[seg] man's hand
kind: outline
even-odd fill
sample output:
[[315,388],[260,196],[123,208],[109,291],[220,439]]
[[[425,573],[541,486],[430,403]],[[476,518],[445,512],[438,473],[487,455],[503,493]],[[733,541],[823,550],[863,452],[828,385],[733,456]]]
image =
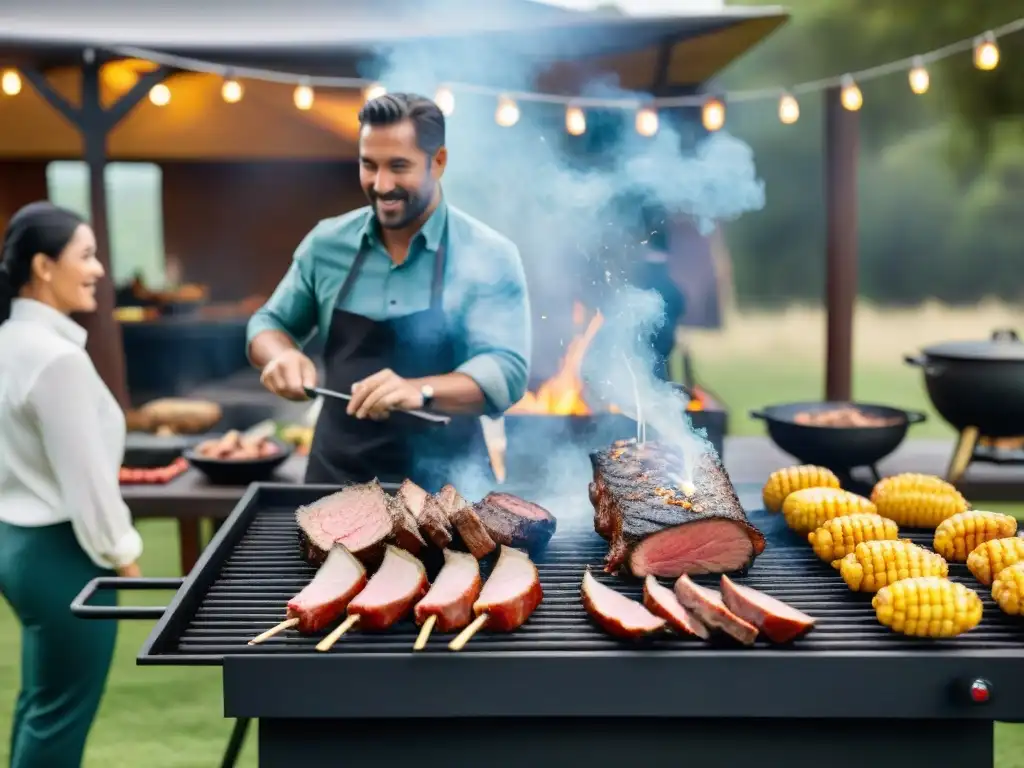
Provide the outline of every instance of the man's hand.
[[262,384],[273,393],[290,400],[299,401],[308,399],[304,387],[316,387],[317,373],[314,363],[305,355],[297,349],[289,349],[278,354],[263,368],[260,378]]
[[142,574],[140,567],[137,563],[132,563],[128,565],[118,567],[116,571],[119,577],[128,578],[141,578]]
[[375,420],[386,419],[393,410],[415,410],[423,407],[423,397],[419,387],[388,369],[384,369],[352,385],[352,398],[346,409],[347,413],[361,419],[368,417]]

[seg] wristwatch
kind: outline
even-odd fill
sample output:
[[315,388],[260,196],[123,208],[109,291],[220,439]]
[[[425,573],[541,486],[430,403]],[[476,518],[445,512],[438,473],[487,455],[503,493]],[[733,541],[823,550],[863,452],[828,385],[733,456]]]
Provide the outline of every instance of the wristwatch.
[[434,398],[434,388],[428,384],[421,385],[420,391],[424,408],[429,408]]

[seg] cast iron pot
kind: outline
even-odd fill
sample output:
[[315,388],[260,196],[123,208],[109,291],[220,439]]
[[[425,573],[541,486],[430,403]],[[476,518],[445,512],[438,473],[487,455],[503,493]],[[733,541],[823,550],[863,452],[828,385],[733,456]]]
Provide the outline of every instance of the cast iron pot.
[[[844,472],[854,467],[872,466],[895,450],[906,436],[909,425],[925,421],[925,414],[882,405],[824,401],[809,401],[769,406],[751,413],[751,417],[765,420],[770,438],[779,448],[795,457],[801,463],[813,464]],[[808,412],[814,413],[842,408],[853,407],[868,415],[901,419],[898,423],[883,426],[863,427],[837,427],[800,424],[795,421],[796,414]]]
[[996,330],[988,340],[950,342],[927,347],[918,355],[905,355],[905,362],[922,368],[929,398],[937,412],[959,432],[970,426],[977,427],[981,435],[994,438],[1024,435],[1024,345],[1013,330]]

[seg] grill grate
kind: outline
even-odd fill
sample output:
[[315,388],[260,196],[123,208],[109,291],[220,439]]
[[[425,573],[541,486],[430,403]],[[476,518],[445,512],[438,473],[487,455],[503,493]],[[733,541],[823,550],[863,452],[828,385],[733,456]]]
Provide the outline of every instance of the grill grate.
[[[156,654],[195,657],[197,663],[226,655],[311,653],[320,636],[302,636],[291,629],[258,646],[247,646],[247,641],[283,619],[286,602],[310,580],[316,571],[301,559],[293,507],[266,507],[256,513],[179,634]],[[951,564],[951,578],[976,590],[986,604],[982,624],[970,633],[951,640],[922,640],[900,636],[877,624],[869,595],[851,593],[833,568],[817,560],[807,546],[770,544],[748,573],[735,580],[785,601],[819,620],[813,633],[785,648],[774,648],[759,640],[756,646],[782,654],[792,651],[898,651],[926,647],[932,650],[1019,650],[1024,640],[1024,622],[1005,616],[991,600],[988,589],[977,584],[963,565]],[[600,580],[637,599],[641,586],[601,572],[607,544],[592,531],[558,532],[543,556],[536,559],[545,593],[544,601],[525,626],[514,634],[478,634],[461,653],[526,652],[600,652],[635,647],[607,636],[590,622],[579,597],[580,580],[588,564]],[[409,618],[383,633],[350,632],[335,645],[333,653],[360,654],[408,653],[411,649],[418,630]],[[723,646],[666,636],[640,645],[650,650],[685,650],[698,654]],[[434,634],[424,653],[448,653],[447,643],[453,635]],[[929,544],[929,532],[904,534],[919,544]],[[714,587],[716,577],[696,577],[697,582]],[[493,557],[483,564],[484,575],[488,574]]]

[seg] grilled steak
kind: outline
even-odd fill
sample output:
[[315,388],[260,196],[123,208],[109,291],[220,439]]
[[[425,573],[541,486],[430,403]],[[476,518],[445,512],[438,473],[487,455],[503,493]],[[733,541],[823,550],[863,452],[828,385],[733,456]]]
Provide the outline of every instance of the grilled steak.
[[496,544],[471,506],[457,491],[452,485],[448,484],[443,487],[438,495],[438,500],[449,520],[458,532],[461,539],[467,550],[478,559],[485,557],[496,549]]
[[397,496],[387,496],[387,507],[392,519],[394,531],[392,538],[395,544],[415,555],[421,550],[426,544],[419,530],[419,526],[416,519],[401,498]]
[[525,552],[502,545],[498,559],[477,600],[472,607],[475,615],[488,614],[487,629],[497,631],[514,631],[527,620],[543,599],[543,592],[536,567]]
[[417,519],[421,516],[424,503],[428,495],[426,491],[415,483],[408,479],[404,480],[395,495],[402,501],[413,516]]
[[450,546],[452,542],[452,531],[450,522],[447,514],[443,508],[438,497],[427,493],[424,489],[407,479],[402,483],[397,494],[415,518],[422,533],[439,549],[444,549]]
[[639,639],[664,630],[667,625],[666,620],[653,614],[639,602],[626,597],[608,586],[602,584],[595,579],[588,568],[584,575],[581,590],[582,601],[588,613],[600,627],[613,636],[626,639]]
[[545,509],[511,494],[492,492],[474,506],[474,509],[493,540],[498,544],[526,549],[532,551],[546,545],[556,531],[556,519]]
[[313,579],[287,603],[286,619],[299,619],[297,630],[304,633],[315,633],[336,621],[344,612],[352,598],[360,592],[368,582],[364,566],[343,546],[336,543],[331,549]]
[[392,545],[387,545],[383,561],[366,586],[349,604],[347,614],[360,616],[359,625],[361,629],[386,629],[408,613],[427,590],[428,582],[426,571],[422,563],[413,555]]
[[803,635],[813,628],[815,620],[806,614],[770,596],[746,586],[737,584],[722,574],[721,581],[721,596],[726,607],[737,616],[758,628],[762,634],[775,643],[787,643]]
[[653,444],[618,443],[611,448],[590,455],[595,478],[590,485],[590,497],[595,509],[595,530],[610,542],[605,569],[612,573],[625,565],[637,577],[653,576],[674,578],[682,574],[720,573],[745,569],[765,548],[765,538],[747,519],[727,473],[716,457],[705,455],[697,459],[692,485],[680,476],[679,469],[684,466],[684,457],[673,449]]
[[679,603],[672,590],[658,583],[653,576],[648,575],[644,581],[643,605],[653,614],[666,620],[675,631],[685,636],[692,636],[707,640],[710,635],[709,631],[701,622]]
[[674,584],[674,594],[683,606],[696,615],[701,622],[710,628],[720,630],[744,645],[752,645],[758,634],[756,627],[734,614],[728,609],[717,591],[698,585],[684,574]]
[[443,633],[466,627],[473,619],[472,606],[479,596],[483,583],[481,578],[478,560],[471,554],[445,549],[443,554],[445,563],[426,595],[415,607],[414,616],[417,625],[422,625],[429,616],[435,616],[436,628]]
[[388,497],[376,479],[368,483],[346,487],[296,511],[296,519],[300,529],[304,552],[307,559],[314,564],[322,563],[335,543],[342,544],[359,559],[371,565],[377,563],[383,553],[383,544],[394,532],[393,520],[388,508]]

